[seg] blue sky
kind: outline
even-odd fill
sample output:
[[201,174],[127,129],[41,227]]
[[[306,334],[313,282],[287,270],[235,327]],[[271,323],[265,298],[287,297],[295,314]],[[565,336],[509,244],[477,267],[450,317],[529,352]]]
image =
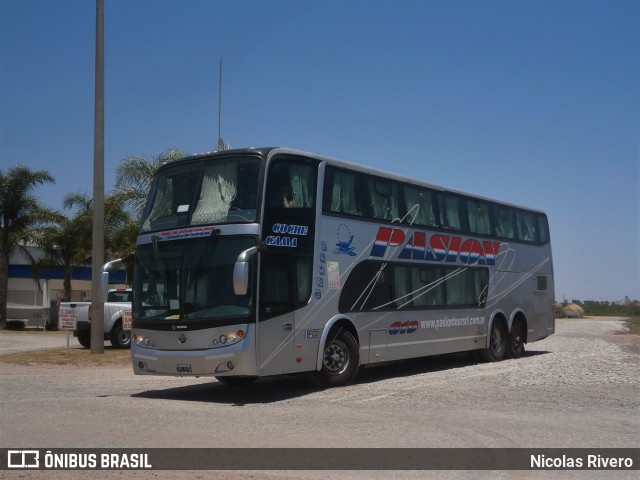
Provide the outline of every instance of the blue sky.
[[[105,0],[105,189],[114,188],[116,166],[126,156],[152,156],[174,146],[192,153],[213,150],[218,137],[218,61],[223,56],[222,138],[233,146],[287,146],[319,153],[546,211],[550,217],[558,299],[640,299],[640,1],[406,1],[336,1]],[[60,210],[65,193],[83,191],[92,194],[95,6],[92,0],[0,0],[0,169],[19,163],[51,172],[57,183],[37,191],[43,203]]]

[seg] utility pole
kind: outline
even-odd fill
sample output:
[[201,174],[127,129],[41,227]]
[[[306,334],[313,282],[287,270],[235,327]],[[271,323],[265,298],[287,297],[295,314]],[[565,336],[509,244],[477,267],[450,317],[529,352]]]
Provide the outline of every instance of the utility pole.
[[96,39],[95,76],[94,144],[93,187],[93,224],[92,247],[92,307],[91,330],[91,354],[104,354],[104,309],[99,295],[101,273],[101,269],[104,262],[104,0],[96,0]]

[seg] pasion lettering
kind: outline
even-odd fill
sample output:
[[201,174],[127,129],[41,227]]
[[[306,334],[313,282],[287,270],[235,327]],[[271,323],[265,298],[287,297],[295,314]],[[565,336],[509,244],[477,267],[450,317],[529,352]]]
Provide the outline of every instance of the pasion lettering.
[[444,234],[434,234],[430,236],[427,232],[415,231],[408,239],[404,230],[387,227],[379,227],[370,255],[372,257],[385,257],[388,247],[398,247],[399,253],[397,258],[427,261],[444,262],[460,262],[466,265],[495,265],[500,248],[500,242],[482,241],[475,239],[469,239],[463,240],[464,237]]

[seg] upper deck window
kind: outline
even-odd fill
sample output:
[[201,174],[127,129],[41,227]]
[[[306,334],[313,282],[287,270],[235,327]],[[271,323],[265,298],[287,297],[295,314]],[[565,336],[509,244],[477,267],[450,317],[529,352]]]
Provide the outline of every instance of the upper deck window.
[[363,216],[362,197],[362,181],[361,174],[328,166],[326,169],[325,178],[323,209],[328,212],[348,215]]
[[246,222],[254,222],[257,216],[258,183],[260,165],[258,159],[236,158],[216,160],[205,160],[197,163],[179,164],[172,168],[166,168],[159,173],[152,186],[148,199],[141,230],[143,232],[195,225]]
[[289,159],[282,161],[276,161],[271,168],[267,190],[267,204],[269,208],[313,208],[315,205],[315,193],[316,171],[315,167],[306,163]]

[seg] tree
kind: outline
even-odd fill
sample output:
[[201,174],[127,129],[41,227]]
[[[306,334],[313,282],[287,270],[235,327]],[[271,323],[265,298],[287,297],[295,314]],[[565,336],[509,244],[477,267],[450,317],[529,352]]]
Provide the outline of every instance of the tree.
[[8,271],[10,255],[16,249],[26,250],[26,245],[35,238],[37,229],[43,227],[60,217],[58,213],[40,204],[39,200],[32,194],[33,190],[46,183],[55,183],[54,179],[49,172],[42,170],[32,170],[22,165],[17,165],[4,172],[0,170],[0,328],[4,328],[6,324],[8,289]]
[[87,257],[91,249],[91,222],[87,224],[86,217],[77,214],[72,217],[62,217],[53,225],[44,229],[38,244],[46,254],[50,265],[61,265],[63,272],[63,290],[61,301],[70,301],[72,289],[72,271],[74,266],[86,264]]
[[147,196],[149,192],[152,181],[159,167],[165,163],[171,161],[187,156],[187,152],[176,149],[169,149],[156,156],[150,158],[142,157],[128,157],[122,160],[116,171],[116,190],[113,195],[127,208],[138,221],[141,221],[142,214]]
[[[107,258],[111,259],[122,258],[129,256],[135,252],[136,241],[139,228],[139,220],[132,218],[131,214],[126,210],[123,199],[114,193],[107,196],[105,200],[105,251]],[[131,261],[126,264],[127,276],[126,283],[131,284],[132,280],[133,266],[133,262]]]
[[61,301],[71,301],[72,285],[71,286],[73,266],[86,265],[90,256],[92,245],[91,241],[92,231],[92,199],[83,193],[72,193],[66,195],[63,201],[63,207],[68,210],[77,209],[75,214],[71,216],[62,216],[52,225],[42,230],[37,243],[47,256],[50,265],[61,265],[63,272],[63,290]]

